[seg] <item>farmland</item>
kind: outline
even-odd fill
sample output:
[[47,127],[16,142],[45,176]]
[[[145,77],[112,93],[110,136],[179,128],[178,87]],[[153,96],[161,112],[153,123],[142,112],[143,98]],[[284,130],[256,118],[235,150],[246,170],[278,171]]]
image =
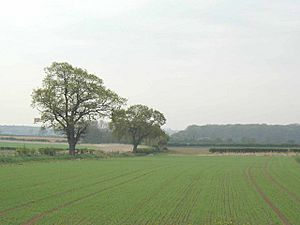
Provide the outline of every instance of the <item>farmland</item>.
[[135,157],[100,160],[33,162],[20,165],[4,165],[0,167],[0,216],[0,224],[149,224],[223,224],[278,224],[291,225],[300,224],[300,165],[299,158],[295,157],[231,156],[189,156],[161,154],[150,157]]

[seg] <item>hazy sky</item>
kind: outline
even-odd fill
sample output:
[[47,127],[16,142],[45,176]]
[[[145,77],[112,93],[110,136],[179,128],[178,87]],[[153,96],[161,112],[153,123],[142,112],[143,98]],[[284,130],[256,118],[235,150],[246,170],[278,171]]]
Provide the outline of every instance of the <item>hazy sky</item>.
[[43,68],[55,61],[65,61],[94,73],[103,79],[106,86],[129,99],[129,104],[141,103],[155,108],[166,114],[168,127],[182,129],[191,124],[230,123],[268,123],[277,124],[300,123],[300,0],[294,0],[163,0],[80,0],[18,0],[1,1],[0,12],[0,124],[31,124],[38,113],[30,107],[32,89],[39,86],[44,76]]

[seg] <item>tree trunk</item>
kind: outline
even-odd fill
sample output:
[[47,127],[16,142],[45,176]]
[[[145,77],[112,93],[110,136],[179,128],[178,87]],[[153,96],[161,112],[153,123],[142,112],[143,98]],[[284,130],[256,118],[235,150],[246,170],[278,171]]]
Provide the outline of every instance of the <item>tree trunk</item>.
[[75,133],[74,126],[70,126],[70,124],[67,129],[67,135],[69,146],[69,154],[71,155],[75,155],[76,152],[75,152],[77,141],[75,137]]
[[70,155],[75,155],[76,143],[77,145],[76,140],[74,135],[74,131],[71,130],[71,132],[69,132],[68,136],[69,152]]
[[133,145],[133,153],[136,153],[137,151],[138,144],[136,143],[134,144]]
[[75,149],[76,145],[75,141],[69,141],[69,154],[71,155],[75,155]]

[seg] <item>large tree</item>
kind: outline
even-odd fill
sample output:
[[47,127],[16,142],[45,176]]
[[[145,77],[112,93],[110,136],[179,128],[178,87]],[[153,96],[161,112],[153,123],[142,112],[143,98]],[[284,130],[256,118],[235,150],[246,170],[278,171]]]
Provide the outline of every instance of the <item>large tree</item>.
[[111,115],[112,110],[117,109],[125,102],[125,100],[112,91],[108,89],[103,85],[103,81],[95,75],[89,73],[85,70],[73,66],[67,63],[59,63],[55,62],[49,67],[45,68],[46,76],[43,81],[42,87],[34,90],[32,96],[32,101],[33,107],[37,108],[40,112],[42,121],[46,126],[50,126],[57,130],[61,131],[66,135],[69,145],[69,150],[70,154],[75,154],[75,149],[76,145],[86,130],[91,121]]
[[161,126],[165,124],[166,120],[163,114],[160,112],[143,105],[133,105],[126,110],[124,109],[115,110],[112,115],[110,126],[113,132],[117,137],[122,138],[128,138],[133,145],[133,152],[136,152],[138,146],[143,140],[148,139],[153,139],[162,135],[163,131],[162,132]]

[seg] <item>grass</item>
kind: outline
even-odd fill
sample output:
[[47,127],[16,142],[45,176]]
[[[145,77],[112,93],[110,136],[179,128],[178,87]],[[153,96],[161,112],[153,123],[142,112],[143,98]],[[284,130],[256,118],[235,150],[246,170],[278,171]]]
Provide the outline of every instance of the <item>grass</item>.
[[184,156],[163,154],[150,157],[122,158],[115,158],[99,160],[35,162],[21,165],[5,165],[0,167],[0,224],[151,224],[173,224],[222,225],[233,224],[238,225],[249,224],[253,225],[276,224],[292,225],[300,223],[300,193],[300,166],[299,161],[292,157],[221,156]]

